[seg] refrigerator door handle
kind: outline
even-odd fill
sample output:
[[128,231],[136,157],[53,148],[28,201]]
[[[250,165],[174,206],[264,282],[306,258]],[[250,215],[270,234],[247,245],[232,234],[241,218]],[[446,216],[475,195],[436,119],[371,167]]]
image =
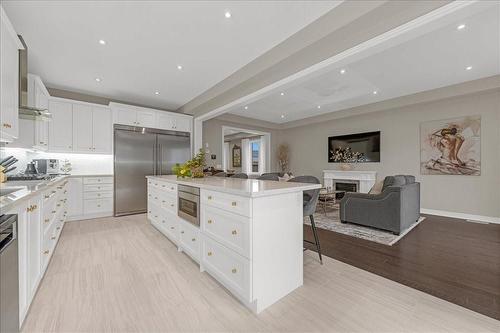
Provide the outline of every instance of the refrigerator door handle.
[[162,175],[162,148],[161,144],[158,144],[158,154],[157,152],[158,169],[159,170],[158,173],[160,175]]

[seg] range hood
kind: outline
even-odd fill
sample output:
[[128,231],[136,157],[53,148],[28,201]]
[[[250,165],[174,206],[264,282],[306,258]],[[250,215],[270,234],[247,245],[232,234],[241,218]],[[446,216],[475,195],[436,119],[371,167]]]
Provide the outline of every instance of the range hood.
[[28,48],[26,44],[21,35],[18,35],[19,39],[24,47],[25,48],[19,51],[19,114],[19,118],[33,120],[51,120],[51,115],[47,109],[43,109],[32,107],[28,105]]

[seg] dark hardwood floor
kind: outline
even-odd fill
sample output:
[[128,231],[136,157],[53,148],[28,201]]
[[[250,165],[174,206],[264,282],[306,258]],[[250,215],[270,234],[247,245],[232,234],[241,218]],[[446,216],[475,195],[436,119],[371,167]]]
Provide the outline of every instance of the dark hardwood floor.
[[[472,223],[457,219],[428,215],[428,217],[392,247],[318,228],[322,253],[330,257],[427,293],[496,319],[500,321],[500,225]],[[313,239],[310,226],[303,226],[306,239]]]

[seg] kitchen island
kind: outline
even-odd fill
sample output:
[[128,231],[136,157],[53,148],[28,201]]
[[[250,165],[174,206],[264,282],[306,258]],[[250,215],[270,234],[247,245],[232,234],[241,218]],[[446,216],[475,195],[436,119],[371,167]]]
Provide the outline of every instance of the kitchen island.
[[179,179],[174,176],[148,176],[148,218],[155,227],[200,265],[200,271],[206,271],[225,287],[246,306],[257,314],[303,284],[303,191],[320,188],[321,184],[310,184],[212,177],[197,179]]

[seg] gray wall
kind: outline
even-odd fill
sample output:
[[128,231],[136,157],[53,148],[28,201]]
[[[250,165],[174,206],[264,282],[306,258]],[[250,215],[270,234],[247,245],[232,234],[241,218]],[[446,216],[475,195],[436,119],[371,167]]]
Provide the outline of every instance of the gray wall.
[[[293,174],[312,174],[322,179],[322,170],[339,168],[337,164],[327,163],[327,140],[329,136],[376,130],[381,130],[381,162],[358,164],[355,170],[377,170],[379,180],[387,175],[400,174],[411,174],[416,176],[421,185],[422,208],[500,217],[500,89],[483,92],[381,111],[326,121],[319,123],[281,130],[272,143],[273,147],[280,143],[288,143],[290,148],[290,166]],[[482,168],[480,176],[421,176],[419,169],[420,156],[419,137],[419,124],[424,121],[452,118],[467,115],[481,115],[482,130],[481,147]],[[273,165],[275,165],[275,155],[273,154]]]

